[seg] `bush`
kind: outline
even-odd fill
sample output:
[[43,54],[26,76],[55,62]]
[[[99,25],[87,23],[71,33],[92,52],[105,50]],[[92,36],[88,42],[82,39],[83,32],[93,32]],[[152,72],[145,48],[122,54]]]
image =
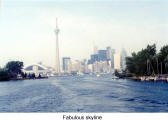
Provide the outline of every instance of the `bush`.
[[10,75],[8,74],[7,70],[1,69],[0,70],[0,81],[6,81],[10,79]]

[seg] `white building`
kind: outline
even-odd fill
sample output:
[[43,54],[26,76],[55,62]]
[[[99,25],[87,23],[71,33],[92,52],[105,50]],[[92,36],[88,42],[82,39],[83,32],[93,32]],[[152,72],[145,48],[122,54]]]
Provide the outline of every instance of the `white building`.
[[40,64],[32,64],[25,66],[23,70],[24,73],[30,74],[34,73],[36,77],[38,77],[40,73],[41,76],[48,76],[46,75],[50,72],[49,68],[46,67]]
[[89,74],[90,73],[94,72],[93,71],[93,64],[89,64],[88,67]]
[[126,61],[127,53],[125,49],[123,48],[121,52],[121,60],[120,61],[121,69],[125,69],[126,67]]
[[114,69],[120,70],[120,54],[116,53],[115,55],[114,53]]
[[79,72],[80,71],[81,73],[81,67],[82,69],[81,65],[82,67],[81,62],[82,61],[76,60],[72,62],[71,65],[71,72]]

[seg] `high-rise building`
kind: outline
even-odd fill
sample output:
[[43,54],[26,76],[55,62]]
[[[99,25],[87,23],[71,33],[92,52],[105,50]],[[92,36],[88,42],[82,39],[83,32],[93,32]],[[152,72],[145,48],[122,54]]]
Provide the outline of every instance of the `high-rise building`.
[[114,69],[114,59],[115,49],[111,49],[111,68]]
[[81,61],[77,60],[76,60],[72,62],[71,69],[72,72],[81,72],[82,68]]
[[120,70],[120,54],[116,53],[115,55],[114,53],[114,69]]
[[107,47],[107,50],[99,50],[96,52],[94,52],[98,54],[93,54],[92,53],[91,58],[88,62],[88,64],[92,64],[97,61],[110,61],[108,60],[112,61],[113,57],[113,51],[111,50],[114,50],[109,47]]
[[112,58],[112,54],[111,47],[108,47],[106,48],[107,60],[111,60]]
[[[106,50],[107,51],[106,53],[107,53],[107,61],[108,61],[108,63],[110,63],[109,65],[110,65],[111,69],[114,69],[114,54],[115,54],[115,49],[111,49],[111,47],[107,47]],[[111,63],[110,62],[111,62]]]
[[99,61],[106,61],[107,59],[107,57],[106,50],[98,50],[98,53]]
[[127,53],[125,49],[123,48],[121,52],[121,62],[120,60],[121,69],[125,69],[126,67],[126,61]]
[[84,73],[89,73],[88,62],[88,60],[87,59],[83,59],[81,62],[81,72]]
[[93,73],[109,73],[109,69],[107,61],[97,61],[93,63]]
[[92,56],[91,54],[90,64],[92,64],[96,61],[99,61],[99,55],[97,54],[93,54]]
[[70,57],[63,57],[62,61],[63,63],[63,71],[67,73],[71,72],[70,71],[70,61],[71,63]]
[[93,72],[93,64],[88,64],[88,72],[91,73]]
[[60,65],[59,52],[59,46],[58,35],[60,30],[59,29],[57,23],[57,17],[56,20],[56,27],[55,31],[56,37],[56,64],[55,69],[57,74],[61,73],[60,72]]
[[93,73],[99,73],[100,72],[98,66],[98,61],[94,62],[92,67],[94,67],[92,69]]

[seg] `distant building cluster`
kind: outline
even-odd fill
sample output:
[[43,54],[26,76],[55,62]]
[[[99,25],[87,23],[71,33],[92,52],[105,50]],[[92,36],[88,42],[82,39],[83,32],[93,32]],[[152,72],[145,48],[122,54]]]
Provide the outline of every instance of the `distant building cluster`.
[[91,71],[94,73],[110,73],[114,71],[116,69],[118,70],[125,69],[126,65],[125,64],[125,59],[127,55],[125,49],[122,50],[121,55],[120,53],[116,53],[115,49],[110,48],[112,47],[107,47],[106,50],[98,50],[97,47],[94,47],[94,54],[92,54],[90,60],[88,60],[88,64],[93,67],[92,68]]
[[64,69],[62,69],[64,73],[68,73],[68,74],[72,73],[73,74],[83,74],[90,73],[89,69],[88,68],[88,61],[85,59],[81,61],[79,60],[72,61],[69,57],[63,57],[62,62],[62,68]]
[[126,67],[126,63],[125,59],[127,55],[127,54],[125,50],[126,49],[122,49],[121,53],[116,53],[115,49],[111,49],[111,47],[108,47],[104,50],[98,50],[98,48],[96,47],[94,47],[94,53],[91,55],[89,60],[83,59],[85,60],[79,61],[80,60],[70,61],[72,60],[68,57],[63,57],[62,62],[62,69],[64,73],[73,73],[82,74],[95,73],[93,74],[100,73],[110,73],[114,72],[115,69],[120,70],[125,69]]
[[[125,49],[122,49],[121,53],[116,53],[115,49],[111,49],[111,47],[108,47],[104,50],[98,50],[98,48],[94,46],[94,50],[93,54],[90,55],[90,59],[89,60],[85,59],[81,60],[76,60],[72,61],[70,57],[63,57],[62,60],[62,66],[61,73],[70,75],[71,74],[88,74],[93,73],[91,74],[106,73],[113,73],[115,69],[120,70],[127,68],[126,67],[126,61],[125,59],[127,55]],[[54,73],[55,69],[51,67],[45,66],[40,62],[41,63],[36,64],[32,64],[25,67],[24,70],[25,73],[30,74],[35,73],[36,76],[39,76],[39,74],[43,76],[54,76]]]

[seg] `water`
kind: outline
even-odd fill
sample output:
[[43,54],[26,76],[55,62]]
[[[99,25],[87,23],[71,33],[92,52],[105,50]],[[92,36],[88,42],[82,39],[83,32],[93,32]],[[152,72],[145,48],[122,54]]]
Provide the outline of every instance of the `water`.
[[87,75],[85,76],[66,77],[58,78],[53,78],[37,80],[10,81],[6,82],[0,82],[0,112],[168,112],[168,83],[160,82],[139,82],[131,80],[122,79],[116,80],[111,79],[112,75],[105,75],[98,77]]

